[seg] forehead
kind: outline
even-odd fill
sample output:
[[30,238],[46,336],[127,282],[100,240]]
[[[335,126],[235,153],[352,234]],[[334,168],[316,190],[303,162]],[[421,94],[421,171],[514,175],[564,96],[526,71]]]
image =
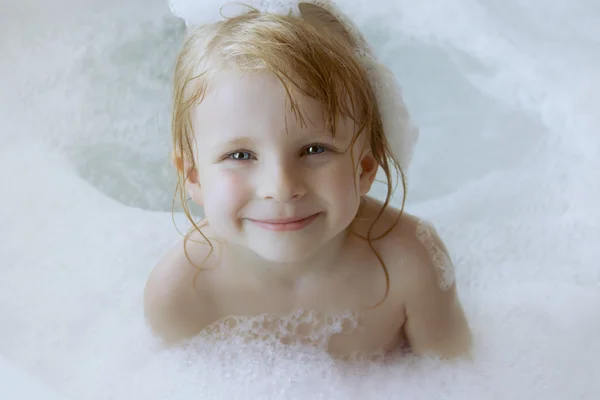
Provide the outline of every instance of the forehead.
[[[290,93],[275,75],[265,72],[240,73],[230,70],[223,70],[213,75],[208,85],[207,92],[202,101],[193,111],[193,126],[198,139],[226,139],[232,136],[247,136],[271,134],[292,133],[297,136],[332,134],[327,130],[326,117],[322,106],[318,101],[296,91],[291,84],[287,85]],[[340,138],[353,137],[355,128],[353,120],[339,117],[336,136]],[[297,104],[297,111],[292,111],[292,99]]]

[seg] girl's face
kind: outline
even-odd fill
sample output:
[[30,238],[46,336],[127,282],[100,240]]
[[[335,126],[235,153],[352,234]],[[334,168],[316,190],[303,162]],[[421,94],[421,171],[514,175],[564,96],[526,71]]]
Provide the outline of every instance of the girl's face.
[[358,211],[361,196],[368,192],[376,174],[377,165],[368,152],[364,152],[365,142],[359,138],[352,146],[355,129],[354,121],[341,118],[335,135],[326,131],[325,122],[321,107],[315,100],[297,94],[293,96],[299,105],[304,121],[297,118],[292,110],[284,88],[275,76],[267,73],[240,74],[224,71],[213,77],[209,92],[193,113],[193,123],[196,140],[197,183],[188,186],[194,200],[202,205],[212,231],[221,238],[250,250],[266,260],[278,262],[296,262],[315,255],[317,251],[346,230]]

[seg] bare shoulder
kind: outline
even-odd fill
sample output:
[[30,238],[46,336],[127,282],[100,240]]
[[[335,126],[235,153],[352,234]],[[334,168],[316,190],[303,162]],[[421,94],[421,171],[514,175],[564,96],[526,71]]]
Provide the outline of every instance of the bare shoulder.
[[382,238],[382,246],[389,259],[402,260],[403,262],[394,263],[399,271],[403,276],[411,276],[418,282],[431,285],[442,291],[448,291],[455,286],[455,272],[453,264],[446,246],[442,240],[433,224],[425,220],[416,217],[404,212],[388,236]]
[[[406,213],[402,213],[398,220],[398,210],[389,209],[382,215],[381,220],[394,222],[386,229],[387,233],[380,239],[377,246],[390,273],[390,291],[395,293],[394,298],[402,299],[406,317],[403,330],[414,352],[419,353],[432,352],[440,356],[450,358],[468,353],[471,343],[471,333],[458,296],[455,278],[454,266],[447,249],[434,226],[429,222]],[[387,228],[383,224],[379,230]]]
[[202,264],[205,259],[210,263],[211,255],[211,246],[202,243],[195,237],[191,237],[188,241],[184,251],[184,243],[183,239],[172,248],[157,264],[152,271],[147,281],[144,293],[144,308],[147,321],[154,333],[160,337],[168,344],[173,344],[195,335],[216,319],[216,310],[209,284],[210,274],[202,274],[201,267],[207,264]]

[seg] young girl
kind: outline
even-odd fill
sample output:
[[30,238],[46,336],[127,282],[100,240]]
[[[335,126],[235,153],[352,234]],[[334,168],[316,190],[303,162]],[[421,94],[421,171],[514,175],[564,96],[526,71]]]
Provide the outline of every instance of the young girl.
[[[311,322],[299,325],[286,340],[313,338],[315,330],[331,322],[335,316],[350,312],[355,322],[344,326],[326,340],[326,348],[332,355],[367,354],[409,346],[414,353],[432,352],[446,358],[466,353],[472,338],[456,292],[452,266],[446,250],[432,226],[388,205],[393,191],[393,171],[398,171],[405,190],[403,170],[407,168],[416,137],[390,71],[376,62],[363,37],[329,0],[296,0],[284,5],[256,0],[232,13],[229,7],[212,9],[218,20],[210,22],[211,5],[203,1],[172,3],[173,11],[186,19],[189,31],[175,69],[173,125],[174,162],[179,174],[178,193],[194,229],[158,263],[148,280],[145,295],[145,310],[151,329],[171,344],[194,336],[225,318],[268,315],[283,319],[311,312]],[[388,192],[383,203],[367,196],[379,168],[386,175]],[[206,218],[198,224],[192,219],[186,204],[187,197],[203,207]]]

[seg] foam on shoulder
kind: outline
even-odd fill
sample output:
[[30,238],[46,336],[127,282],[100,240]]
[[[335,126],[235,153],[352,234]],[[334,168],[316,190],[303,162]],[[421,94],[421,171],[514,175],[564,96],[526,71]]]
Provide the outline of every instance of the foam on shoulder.
[[416,236],[420,243],[424,245],[430,257],[432,264],[435,269],[438,276],[438,284],[441,289],[445,291],[451,288],[455,281],[455,275],[454,268],[449,256],[446,253],[436,242],[437,233],[434,226],[430,223],[423,220],[419,220],[416,230]]

